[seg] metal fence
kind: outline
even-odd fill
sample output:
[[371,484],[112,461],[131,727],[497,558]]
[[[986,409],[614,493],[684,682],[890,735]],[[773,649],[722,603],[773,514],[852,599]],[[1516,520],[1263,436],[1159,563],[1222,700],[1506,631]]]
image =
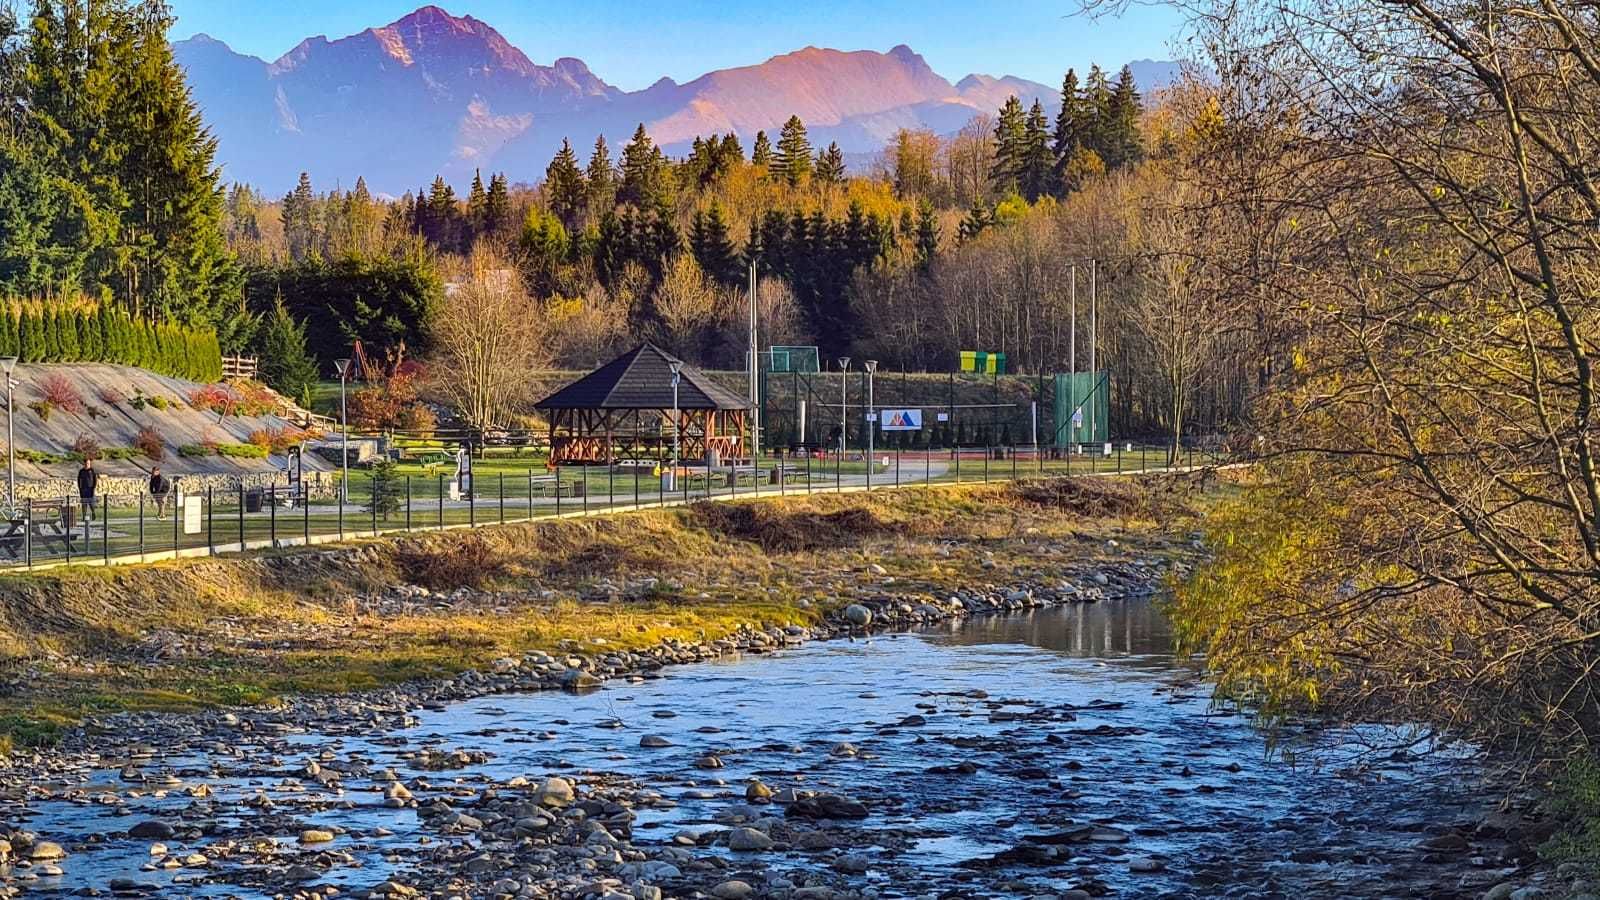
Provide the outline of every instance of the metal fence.
[[28,501],[5,520],[9,530],[0,535],[0,570],[76,563],[112,564],[296,546],[384,534],[485,526],[559,516],[588,515],[716,499],[886,489],[912,486],[1000,481],[1029,477],[1174,471],[1227,462],[1217,450],[1190,448],[1169,464],[1167,448],[1122,444],[1078,448],[1070,453],[1031,447],[966,448],[950,451],[884,450],[869,461],[859,452],[841,458],[838,452],[764,457],[752,465],[685,464],[674,469],[639,465],[564,467],[556,473],[526,467],[527,460],[479,460],[473,482],[461,486],[445,475],[384,475],[377,471],[353,470],[346,490],[321,499],[279,486],[181,493],[159,498],[146,494]]

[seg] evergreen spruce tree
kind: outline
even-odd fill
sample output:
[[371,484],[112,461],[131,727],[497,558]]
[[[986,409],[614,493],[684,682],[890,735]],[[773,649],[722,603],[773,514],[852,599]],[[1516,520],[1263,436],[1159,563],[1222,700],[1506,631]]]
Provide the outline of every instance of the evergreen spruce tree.
[[50,362],[57,362],[62,360],[62,348],[60,340],[60,331],[58,311],[53,305],[47,305],[43,310],[41,317],[41,330],[42,338],[41,361]]
[[704,273],[713,280],[724,284],[735,285],[742,283],[743,275],[741,263],[729,233],[720,205],[713,201],[706,212],[696,212],[691,225],[690,246],[692,254]]
[[1082,120],[1080,131],[1080,147],[1092,152],[1103,161],[1111,143],[1111,92],[1105,73],[1096,65],[1091,67],[1086,79],[1079,108]]
[[467,203],[467,229],[474,241],[488,233],[488,201],[486,189],[481,177],[481,169],[475,169]]
[[428,194],[428,222],[432,229],[424,234],[436,247],[448,251],[461,249],[463,225],[461,214],[453,188],[440,176],[436,176]]
[[1026,116],[1017,97],[1013,95],[1006,100],[999,113],[994,130],[994,156],[989,179],[996,192],[1001,195],[1020,191],[1026,163],[1027,137],[1027,125]]
[[621,181],[617,194],[617,202],[641,208],[650,208],[655,206],[662,193],[661,162],[659,153],[641,122],[631,141],[624,147],[621,162]]
[[836,142],[831,142],[826,150],[818,154],[815,169],[817,179],[826,184],[832,184],[843,183],[845,176],[845,163],[842,152]]
[[774,171],[792,187],[797,187],[804,183],[811,173],[812,163],[812,150],[804,124],[798,116],[791,115],[782,128],[772,164]]
[[309,173],[302,171],[296,188],[284,197],[280,209],[285,243],[291,259],[299,264],[314,258],[318,241],[316,232],[315,197]]
[[1136,88],[1131,68],[1125,65],[1120,72],[1107,102],[1105,129],[1105,146],[1101,155],[1109,170],[1114,170],[1137,162],[1143,155],[1142,142],[1139,127],[1142,110],[1142,100]]
[[1032,204],[1050,192],[1054,159],[1050,150],[1049,141],[1048,122],[1040,102],[1036,98],[1025,122],[1025,137],[1020,183],[1021,192]]
[[769,139],[765,131],[758,131],[754,140],[751,161],[752,165],[770,167],[773,162],[773,150]]
[[568,140],[564,138],[561,148],[547,167],[545,183],[545,196],[550,209],[569,233],[576,231],[582,215],[587,206],[586,186],[575,155]]
[[615,175],[604,134],[597,137],[585,171],[585,180],[587,185],[589,208],[592,216],[598,216],[609,210],[614,199],[615,185]]
[[486,202],[486,232],[490,235],[502,235],[509,226],[513,214],[507,178],[503,172],[491,176]]
[[267,319],[261,336],[260,355],[262,376],[268,385],[288,397],[297,398],[318,381],[318,367],[306,348],[306,324],[294,320],[279,294]]
[[1061,105],[1056,118],[1051,147],[1053,159],[1051,182],[1051,189],[1056,196],[1064,198],[1069,190],[1066,177],[1066,168],[1080,146],[1082,122],[1081,101],[1077,76],[1074,70],[1069,68],[1064,78],[1060,98]]
[[992,211],[980,201],[974,201],[966,216],[959,225],[959,235],[962,242],[968,242],[975,238],[992,223]]

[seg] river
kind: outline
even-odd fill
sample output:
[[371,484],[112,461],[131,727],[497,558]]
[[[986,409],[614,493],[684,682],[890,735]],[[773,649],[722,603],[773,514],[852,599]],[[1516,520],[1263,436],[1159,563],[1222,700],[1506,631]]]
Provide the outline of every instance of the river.
[[[0,809],[6,823],[63,845],[66,858],[7,870],[7,884],[32,894],[117,890],[146,896],[266,897],[336,885],[346,897],[391,880],[433,896],[490,897],[521,882],[522,896],[629,896],[630,885],[657,882],[666,896],[693,896],[695,890],[801,897],[1286,897],[1475,896],[1496,877],[1498,845],[1473,836],[1492,799],[1476,788],[1477,769],[1457,754],[1335,753],[1295,766],[1241,716],[1212,707],[1203,683],[1173,661],[1169,630],[1153,603],[1131,600],[1064,606],[1023,615],[971,619],[918,632],[810,643],[796,648],[667,669],[657,676],[611,681],[595,692],[494,695],[421,709],[407,728],[201,737],[182,747],[139,747],[62,767],[47,779],[11,780]],[[549,774],[571,779],[588,808],[557,813],[557,828],[577,828],[571,842],[515,841],[495,825],[506,797]],[[866,818],[812,821],[777,803],[747,804],[746,785],[756,779],[771,789],[834,793],[864,805]],[[773,847],[739,852],[727,848],[727,829],[752,825]],[[125,831],[150,820],[175,826],[172,833],[131,839]],[[325,827],[337,836],[322,846],[296,842],[303,829]],[[395,776],[420,808],[383,799]],[[437,799],[475,817],[449,826]],[[598,839],[582,818],[612,822]],[[336,782],[307,775],[318,769],[341,773]]]

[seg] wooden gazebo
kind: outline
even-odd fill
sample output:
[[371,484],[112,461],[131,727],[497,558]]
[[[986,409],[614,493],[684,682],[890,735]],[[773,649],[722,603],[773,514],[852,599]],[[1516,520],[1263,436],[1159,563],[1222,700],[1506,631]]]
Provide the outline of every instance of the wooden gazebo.
[[[667,460],[671,455],[676,431],[682,460],[702,460],[713,454],[724,462],[747,458],[748,401],[651,343],[642,344],[538,402],[535,407],[549,419],[552,464],[612,464],[620,460]],[[676,421],[670,363],[680,362]]]

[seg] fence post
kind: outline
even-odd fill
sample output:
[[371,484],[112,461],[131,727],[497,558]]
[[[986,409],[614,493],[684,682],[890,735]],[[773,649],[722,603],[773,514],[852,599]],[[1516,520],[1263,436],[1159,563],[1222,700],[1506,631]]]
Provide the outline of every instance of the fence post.
[[579,465],[579,479],[574,486],[582,485],[582,512],[587,517],[589,510],[587,488],[587,464]]
[[412,491],[411,476],[408,474],[405,478],[405,494],[406,498],[405,517],[405,530],[409,533],[412,529]]
[[337,523],[338,537],[341,542],[344,538],[344,503],[347,487],[342,481],[338,487],[336,499],[337,507]]
[[955,470],[955,479],[958,486],[961,482],[961,473],[960,469],[961,455],[959,444],[954,450]]
[[607,464],[608,484],[608,508],[614,507],[615,503],[614,496],[614,458]]
[[307,485],[302,475],[301,482],[301,490],[300,501],[302,510],[303,532],[303,546],[310,546],[309,535],[309,521],[310,489]]
[[475,474],[471,477],[470,488],[467,495],[469,510],[469,528],[476,528],[475,503],[477,482]]
[[633,471],[634,505],[636,510],[640,505],[640,481],[639,466],[636,464],[632,466]]
[[239,499],[238,511],[239,545],[241,552],[245,550],[245,493],[242,476],[241,475],[238,491],[238,501]]
[[[208,485],[206,493],[207,529],[207,543],[208,555],[214,556],[216,552],[214,538],[214,515],[213,488]],[[179,515],[175,509],[174,520],[174,554],[176,558],[179,528],[178,523]]]
[[278,545],[276,534],[276,486],[274,480],[269,486],[269,494],[268,499],[270,511],[269,516],[269,530],[270,544],[273,549],[277,549]]
[[139,496],[138,525],[138,542],[140,559],[143,563],[145,555],[144,513],[145,505],[144,496],[141,492]]
[[556,492],[556,496],[555,513],[558,518],[561,514],[561,473],[558,465],[555,469],[555,478],[554,485]]
[[1016,448],[1014,444],[1010,449],[1011,462],[1012,464],[1011,479],[1014,483],[1017,479],[1018,472],[1017,471]]
[[109,495],[102,496],[102,555],[103,563],[109,564]]
[[443,486],[445,477],[441,474],[437,476],[437,490],[436,494],[438,515],[437,514],[437,526],[441,531],[444,527],[444,493]]
[[26,506],[24,516],[24,540],[27,565],[31,570],[32,564],[32,555],[31,536],[33,528],[32,515],[33,500],[26,501]]
[[380,478],[375,475],[369,481],[369,508],[371,532],[375,537],[378,531],[377,524],[377,509],[379,498],[379,486]]
[[711,459],[708,434],[707,446],[707,450],[705,458],[706,468],[706,480],[705,484],[706,498],[709,502],[713,498],[712,479],[712,470]]
[[527,519],[531,522],[534,517],[533,486],[533,478],[531,467],[526,474],[526,487],[527,513],[528,511]]
[[505,524],[505,496],[504,471],[498,473],[498,490],[499,494],[498,501],[498,510],[499,524]]

